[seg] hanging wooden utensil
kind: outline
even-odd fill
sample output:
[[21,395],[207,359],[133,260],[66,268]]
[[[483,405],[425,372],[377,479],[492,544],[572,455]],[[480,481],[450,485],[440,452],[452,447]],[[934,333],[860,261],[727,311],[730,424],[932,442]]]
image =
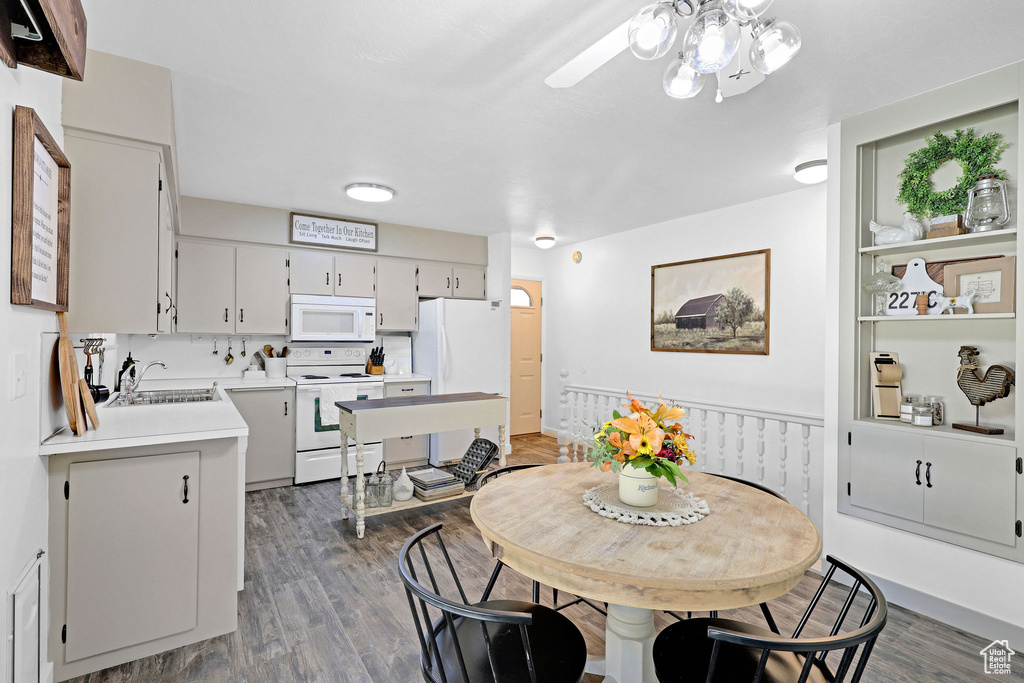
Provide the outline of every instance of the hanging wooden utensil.
[[60,333],[58,345],[58,354],[62,391],[70,429],[77,435],[83,435],[86,430],[85,417],[82,410],[77,361],[72,343],[69,337],[65,312],[57,312]]
[[81,395],[81,399],[85,414],[88,416],[88,420],[94,429],[99,427],[99,421],[96,406],[92,394],[91,388],[85,379],[80,379],[79,384]]

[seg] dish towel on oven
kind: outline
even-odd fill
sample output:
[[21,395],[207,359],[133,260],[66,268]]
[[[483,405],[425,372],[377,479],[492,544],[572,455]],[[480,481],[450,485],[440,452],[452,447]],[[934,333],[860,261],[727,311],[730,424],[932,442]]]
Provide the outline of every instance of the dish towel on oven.
[[357,385],[353,383],[346,384],[326,385],[321,386],[319,403],[320,421],[323,426],[333,426],[339,424],[339,409],[335,406],[335,402],[342,401],[352,401],[357,400]]

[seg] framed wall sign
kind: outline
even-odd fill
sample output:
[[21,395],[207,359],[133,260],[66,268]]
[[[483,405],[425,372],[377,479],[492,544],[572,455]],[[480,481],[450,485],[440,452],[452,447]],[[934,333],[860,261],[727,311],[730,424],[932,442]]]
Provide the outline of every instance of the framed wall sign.
[[769,341],[770,249],[652,266],[651,350],[768,355]]
[[976,292],[973,307],[975,313],[1015,313],[1015,256],[997,258],[957,263],[945,266],[944,281],[945,295],[950,296],[958,296],[969,289]]
[[305,244],[375,252],[377,251],[377,224],[365,222],[332,218],[292,212],[290,242],[298,244]]
[[67,311],[68,295],[70,219],[70,163],[32,108],[17,106],[14,115],[12,217],[11,303],[58,311]]

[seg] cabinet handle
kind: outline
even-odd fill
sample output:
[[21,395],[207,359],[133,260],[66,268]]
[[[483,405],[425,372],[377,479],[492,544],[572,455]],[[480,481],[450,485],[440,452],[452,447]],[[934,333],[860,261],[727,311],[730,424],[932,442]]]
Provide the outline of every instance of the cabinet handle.
[[415,438],[412,436],[408,436],[404,437],[400,437],[401,440],[409,440]]
[[242,308],[240,308],[240,322],[244,322],[244,309]]
[[287,416],[288,414],[288,401],[284,402],[284,415]]
[[920,473],[922,462],[921,460],[916,460],[916,467],[915,476],[917,485],[921,485]]
[[[326,278],[325,284],[327,285],[330,285],[330,281],[329,272],[327,272],[326,274],[325,272]],[[340,283],[340,273],[339,275],[339,285]]]
[[189,502],[188,497],[189,489],[188,485],[189,475],[183,475],[184,487],[184,495],[183,504],[187,504]]
[[168,305],[166,309],[167,313],[171,313],[172,303],[173,303],[169,293],[165,292],[165,296],[168,300]]
[[224,323],[228,322],[229,318],[228,313],[228,308],[225,308],[224,319]]
[[931,482],[930,476],[930,472],[932,464],[931,462],[926,462],[926,474],[925,472],[926,479],[926,485],[929,489],[933,486]]
[[446,278],[446,289],[450,289],[451,287],[451,278],[450,276]]
[[400,390],[404,392],[409,392],[414,391],[414,388],[404,388]]
[[455,280],[455,285],[456,291],[459,287],[459,277],[456,277]]
[[383,313],[379,314],[380,318],[379,326],[382,326],[383,324]]

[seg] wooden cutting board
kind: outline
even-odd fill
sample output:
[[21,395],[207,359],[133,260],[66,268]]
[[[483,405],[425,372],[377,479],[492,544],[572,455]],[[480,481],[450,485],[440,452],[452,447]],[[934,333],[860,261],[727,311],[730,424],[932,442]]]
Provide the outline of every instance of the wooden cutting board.
[[79,384],[82,404],[89,421],[94,429],[99,427],[99,421],[96,407],[88,382],[84,379],[80,379]]
[[58,347],[58,354],[62,391],[70,429],[77,435],[83,435],[87,429],[82,407],[77,361],[72,343],[69,337],[65,313],[59,311],[57,315],[60,332]]

